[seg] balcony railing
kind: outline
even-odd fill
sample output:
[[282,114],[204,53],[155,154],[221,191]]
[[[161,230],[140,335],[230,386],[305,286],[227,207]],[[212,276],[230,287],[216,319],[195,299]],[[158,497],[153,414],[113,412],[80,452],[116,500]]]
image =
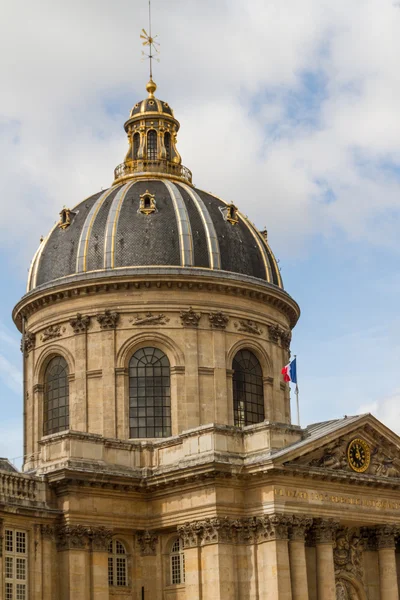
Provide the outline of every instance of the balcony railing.
[[40,502],[45,500],[43,483],[39,480],[33,477],[21,474],[4,472],[0,472],[0,498],[19,501],[26,500]]
[[144,175],[148,173],[155,174],[164,174],[184,180],[190,183],[192,182],[192,174],[190,170],[183,165],[160,159],[161,160],[138,160],[123,163],[117,166],[114,172],[115,179],[114,183],[136,175],[137,176]]

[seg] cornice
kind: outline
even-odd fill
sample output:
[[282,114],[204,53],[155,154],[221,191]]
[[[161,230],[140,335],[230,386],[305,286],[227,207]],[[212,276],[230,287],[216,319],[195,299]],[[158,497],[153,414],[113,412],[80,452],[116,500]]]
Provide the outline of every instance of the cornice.
[[21,331],[22,316],[28,317],[42,308],[74,298],[108,293],[122,290],[151,289],[169,290],[174,289],[181,290],[204,290],[227,295],[247,297],[282,311],[289,320],[291,327],[295,326],[300,314],[300,308],[287,292],[274,285],[267,282],[253,277],[222,271],[200,268],[166,267],[130,268],[116,269],[107,272],[103,270],[90,272],[79,275],[72,275],[41,286],[25,295],[13,309],[13,320]]

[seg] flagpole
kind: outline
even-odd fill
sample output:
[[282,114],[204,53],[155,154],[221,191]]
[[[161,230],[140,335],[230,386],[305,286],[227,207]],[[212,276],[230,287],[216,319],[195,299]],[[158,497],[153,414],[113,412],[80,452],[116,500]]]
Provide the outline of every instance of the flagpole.
[[[296,385],[295,392],[296,398],[297,418],[297,423],[299,427],[300,425],[300,420],[299,401],[299,392],[297,380],[298,380],[297,372],[298,374],[297,365],[297,359],[296,361]],[[297,356],[298,355],[294,355],[295,360]]]

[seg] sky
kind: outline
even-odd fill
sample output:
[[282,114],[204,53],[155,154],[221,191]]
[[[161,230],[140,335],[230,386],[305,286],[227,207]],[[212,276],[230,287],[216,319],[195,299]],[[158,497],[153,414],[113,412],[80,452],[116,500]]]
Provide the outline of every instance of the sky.
[[[298,356],[301,425],[369,411],[400,435],[400,383],[398,366],[400,353],[399,271],[400,191],[400,2],[384,0],[152,0],[153,30],[161,44],[160,62],[153,67],[158,97],[170,103],[181,124],[178,145],[184,164],[193,171],[195,185],[235,203],[260,228],[267,227],[270,243],[278,259],[286,289],[299,303],[303,314],[293,333],[292,352]],[[141,60],[140,28],[147,27],[147,0],[43,0],[14,2],[1,0],[2,17],[0,24],[0,282],[0,455],[15,459],[22,454],[22,398],[20,336],[11,320],[12,308],[24,293],[29,264],[41,236],[49,231],[64,205],[69,207],[112,183],[113,168],[122,161],[128,146],[123,126],[131,107],[144,97],[149,65]]]

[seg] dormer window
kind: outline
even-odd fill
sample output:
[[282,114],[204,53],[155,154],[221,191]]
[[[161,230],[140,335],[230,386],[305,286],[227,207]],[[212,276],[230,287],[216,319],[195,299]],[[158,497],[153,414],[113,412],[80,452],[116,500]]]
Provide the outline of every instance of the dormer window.
[[239,219],[238,218],[238,210],[236,206],[232,203],[227,206],[226,213],[226,220],[232,224],[233,225],[237,224]]
[[148,215],[155,211],[156,209],[156,205],[155,198],[154,194],[151,194],[147,189],[144,194],[140,196],[140,204],[139,211],[143,214]]
[[63,209],[60,213],[60,220],[57,226],[61,228],[61,229],[65,229],[69,227],[73,218],[75,214],[71,210],[67,208],[63,208]]

